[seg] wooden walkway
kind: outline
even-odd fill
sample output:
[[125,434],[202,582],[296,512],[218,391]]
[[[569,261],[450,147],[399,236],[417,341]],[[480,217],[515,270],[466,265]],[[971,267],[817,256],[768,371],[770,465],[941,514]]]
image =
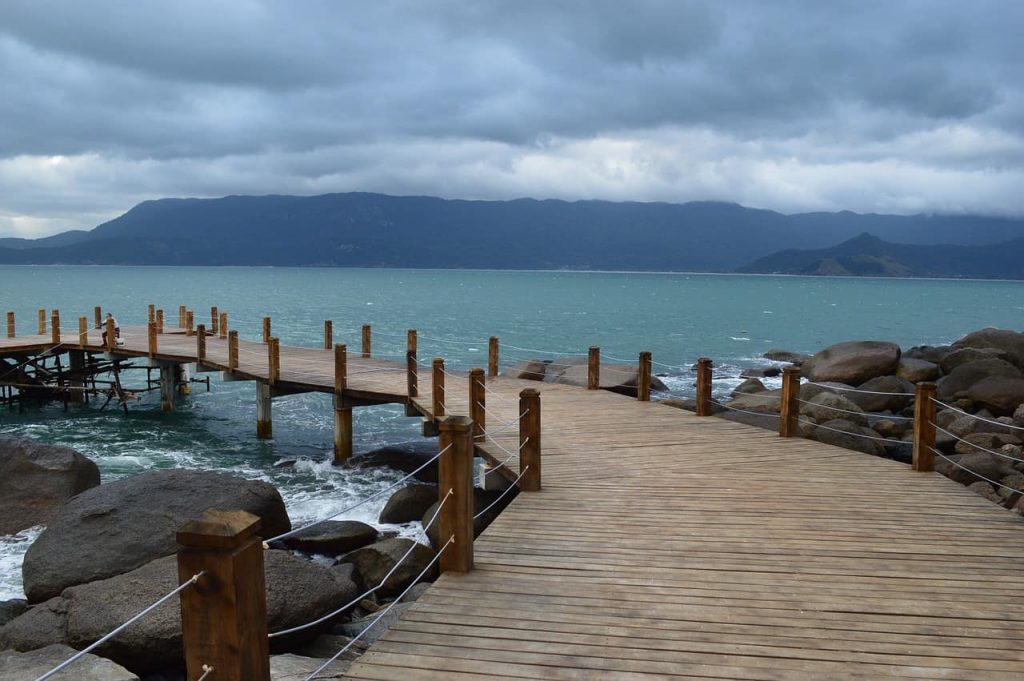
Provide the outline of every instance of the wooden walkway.
[[[501,378],[488,380],[488,411],[511,423],[516,417],[518,391],[527,386],[542,390],[544,490],[520,494],[475,543],[476,569],[466,575],[444,574],[350,670],[349,678],[385,680],[556,679],[649,679],[870,680],[890,678],[984,680],[1024,678],[1024,521],[936,473],[916,473],[903,464],[803,439],[783,439],[768,431],[601,391]],[[330,392],[334,368],[329,351],[282,348],[282,381]],[[348,383],[355,396],[384,402],[404,399],[405,373],[398,371],[362,372],[388,363],[352,358]],[[255,378],[266,378],[265,345],[246,343],[239,371]],[[183,360],[196,355],[194,338],[161,335],[159,355]],[[466,414],[465,383],[449,386],[449,412]],[[207,363],[220,364],[223,340],[209,339]],[[421,372],[421,395],[429,395],[429,371]],[[130,344],[124,352],[146,352]]]

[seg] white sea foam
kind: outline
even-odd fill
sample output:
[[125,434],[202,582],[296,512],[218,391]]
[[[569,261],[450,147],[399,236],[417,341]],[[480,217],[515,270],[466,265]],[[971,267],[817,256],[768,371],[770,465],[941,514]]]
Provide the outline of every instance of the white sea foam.
[[24,598],[21,569],[24,556],[30,546],[44,529],[41,525],[21,531],[15,535],[0,536],[0,600]]

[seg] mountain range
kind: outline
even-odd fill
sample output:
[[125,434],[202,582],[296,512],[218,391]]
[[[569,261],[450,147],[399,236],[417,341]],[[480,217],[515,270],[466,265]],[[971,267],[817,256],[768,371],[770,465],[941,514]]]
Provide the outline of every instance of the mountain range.
[[314,196],[231,196],[215,199],[163,199],[143,202],[122,215],[89,231],[77,230],[40,239],[0,239],[0,264],[236,265],[629,270],[867,274],[911,276],[1024,277],[1012,261],[1024,252],[1024,219],[962,215],[879,215],[847,212],[788,214],[720,202],[663,203],[539,200],[475,201],[362,193],[345,193]]

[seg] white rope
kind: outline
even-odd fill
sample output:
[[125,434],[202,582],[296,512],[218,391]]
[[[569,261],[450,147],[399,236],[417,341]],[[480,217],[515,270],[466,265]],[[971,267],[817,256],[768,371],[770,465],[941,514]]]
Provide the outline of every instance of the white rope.
[[516,453],[521,452],[522,449],[525,444],[526,440],[523,441],[520,445],[517,452],[513,452],[509,450],[503,446],[498,442],[485,430],[481,429],[486,439],[488,440],[504,452],[510,456],[515,456]]
[[449,444],[437,454],[413,471],[392,485],[371,495],[356,503],[331,515],[305,525],[299,528],[278,535],[264,541],[265,549],[272,542],[291,537],[313,527],[351,511],[388,492],[410,479],[441,457],[454,444]]
[[753,416],[764,417],[779,418],[781,414],[766,412],[756,412],[730,406],[729,405],[716,400],[710,400],[710,402],[731,411],[747,414]]
[[531,411],[528,409],[518,416],[516,420],[493,431],[495,436],[506,431],[519,424],[521,420]]
[[948,409],[984,422],[1015,430],[1024,431],[1024,427],[1004,423],[969,413],[956,407],[945,403],[933,397],[931,398],[934,403]]
[[670,369],[674,369],[685,372],[691,372],[694,370],[690,367],[687,367],[663,363],[652,359],[652,364],[664,367]]
[[906,393],[864,390],[850,387],[843,387],[810,381],[806,381],[805,385],[812,385],[835,391],[848,392],[852,392],[864,394],[888,396],[915,397],[915,393]]
[[454,543],[454,535],[448,541],[438,552],[430,562],[400,595],[379,613],[370,624],[350,640],[340,651],[330,658],[322,665],[316,669],[313,673],[306,677],[303,681],[310,681],[346,652],[395,605],[401,601],[401,600],[408,592],[433,566],[448,547]]
[[487,385],[486,381],[477,381],[484,389],[488,393],[493,396],[508,403],[514,403],[517,401],[513,398],[510,398],[504,395],[499,392],[494,390]]
[[167,594],[92,644],[83,649],[61,664],[37,678],[36,681],[45,681],[69,666],[82,657],[117,635],[134,623],[148,614],[171,598],[177,595],[186,588],[195,584],[206,572],[200,571]]
[[1010,491],[1014,493],[1019,493],[1024,494],[1024,491],[1005,485],[984,476],[964,466],[948,457],[938,450],[933,447],[928,448],[936,455],[953,465],[965,471],[978,478],[996,486]]
[[913,417],[907,417],[895,415],[888,415],[862,411],[855,411],[799,399],[795,400],[802,404],[813,406],[823,409],[855,415],[864,416],[871,416],[886,420],[892,420],[913,421]]
[[482,510],[473,517],[474,521],[482,516],[486,513],[505,497],[512,489],[516,488],[516,486],[531,466],[527,465],[519,474],[516,478],[498,497]]
[[501,424],[507,426],[515,425],[518,421],[508,421],[499,417],[491,411],[486,407],[485,403],[478,401],[475,403],[484,411],[486,415],[490,416]]
[[195,681],[205,681],[215,670],[215,668],[209,665],[205,664],[202,666],[203,674]]
[[900,440],[871,436],[864,434],[845,431],[815,423],[806,419],[799,419],[799,422],[818,428],[834,432],[877,441],[892,445],[911,445],[911,443]]
[[[495,466],[489,468],[483,475],[484,478],[501,468],[506,466],[511,459],[521,452],[524,446],[528,443],[530,439],[528,435],[521,443],[516,453],[512,453],[500,445],[498,445],[502,450],[509,454],[509,456]],[[494,444],[499,444],[495,442]]]
[[[406,552],[384,576],[378,584],[339,608],[318,619],[302,625],[269,634],[267,638],[273,638],[304,630],[321,624],[342,613],[350,607],[355,605],[365,598],[381,589],[390,578],[420,544],[414,542]],[[453,493],[451,489],[439,503],[438,507],[429,521],[423,528],[424,533],[430,529],[439,516],[441,510]]]
[[956,440],[985,453],[1019,463],[1024,461],[1024,459],[1011,456],[1004,453],[995,451],[969,441],[933,423],[931,424],[935,429],[951,437]]

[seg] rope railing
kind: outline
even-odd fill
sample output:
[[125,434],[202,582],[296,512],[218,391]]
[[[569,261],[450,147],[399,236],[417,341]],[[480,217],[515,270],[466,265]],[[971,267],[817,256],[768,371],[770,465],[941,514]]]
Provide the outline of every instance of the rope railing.
[[731,406],[718,400],[710,399],[711,403],[730,411],[747,414],[752,416],[774,418],[779,418],[780,414],[772,412],[757,412],[753,411]]
[[806,418],[800,417],[798,421],[803,424],[828,431],[876,441],[891,445],[895,445],[899,444],[906,445],[910,445],[910,442],[888,438],[872,436],[863,433],[851,432],[816,423]]
[[512,481],[508,487],[485,508],[473,516],[474,521],[484,515],[514,489],[530,468],[528,464],[520,472],[516,479]]
[[[387,581],[409,557],[419,544],[414,542],[409,548],[384,576],[377,585],[369,589],[339,608],[313,621],[284,630],[268,634],[268,638],[274,638],[305,630],[316,626],[328,621],[383,588]],[[439,517],[441,510],[454,492],[450,489],[439,503],[438,507],[428,522],[423,528],[423,532],[427,532]]]
[[941,401],[936,398],[932,398],[932,401],[938,406],[984,422],[999,426],[1003,428],[1020,431],[1024,431],[1024,427],[1004,423],[973,414]]
[[883,414],[879,414],[871,412],[850,410],[834,406],[817,403],[811,401],[800,399],[795,400],[801,404],[807,405],[826,410],[848,414],[868,417],[869,416],[881,419],[890,420],[913,421],[913,417],[908,417],[896,415]]
[[503,467],[507,467],[507,464],[521,452],[530,439],[528,436],[521,443],[517,452],[511,452],[492,440],[492,442],[509,455],[508,457],[483,473],[483,478],[486,479],[486,477]]
[[215,668],[209,665],[205,664],[202,666],[203,674],[195,681],[205,681],[215,670]]
[[49,671],[38,677],[35,681],[44,681],[52,677],[89,653],[113,638],[185,589],[195,584],[205,573],[199,572],[135,615],[113,630]]
[[965,439],[934,423],[930,423],[936,430],[947,435],[957,441],[987,454],[1019,463],[1024,462],[1024,458],[1014,457],[1002,452],[995,451],[982,446]]
[[914,397],[915,393],[890,392],[886,391],[873,391],[850,387],[845,387],[837,385],[817,382],[806,380],[804,384],[820,387],[835,391],[844,392],[849,392],[872,395],[885,396],[908,397]]
[[1024,490],[1020,490],[1006,485],[1000,482],[991,479],[957,462],[934,447],[930,447],[932,453],[946,461],[952,465],[984,481],[1003,489],[1005,489],[1013,493],[1024,494]]
[[516,403],[516,400],[508,397],[499,392],[494,390],[488,386],[486,381],[477,381],[478,384],[489,394],[499,399],[499,401],[503,401],[507,403]]
[[507,426],[511,426],[517,424],[519,420],[514,420],[510,421],[503,419],[499,417],[486,407],[485,403],[477,401],[476,404],[478,406],[484,411],[486,415],[492,418],[497,421],[501,424]]
[[397,598],[380,611],[366,627],[352,638],[341,650],[326,661],[312,673],[303,680],[311,681],[334,662],[343,655],[397,604],[404,598],[414,585],[419,582],[436,563],[447,548],[453,544],[455,540],[453,535],[438,551],[434,557],[412,582],[407,586]]

